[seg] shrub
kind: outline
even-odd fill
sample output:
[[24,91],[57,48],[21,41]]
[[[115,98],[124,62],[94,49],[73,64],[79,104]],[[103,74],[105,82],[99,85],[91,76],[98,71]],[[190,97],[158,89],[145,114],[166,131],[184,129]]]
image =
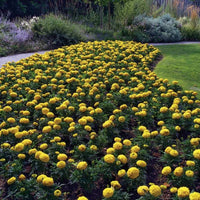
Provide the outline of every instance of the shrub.
[[35,37],[43,40],[44,41],[49,41],[53,47],[77,43],[85,39],[83,35],[82,30],[79,30],[79,26],[75,24],[70,22],[70,21],[65,19],[61,16],[57,16],[52,14],[50,14],[45,16],[45,17],[40,19],[34,24],[32,29]]
[[156,18],[155,18],[143,16],[139,15],[141,16],[136,17],[133,23],[134,26],[138,26],[138,29],[142,31],[148,38],[149,36],[149,41],[147,42],[171,42],[180,41],[181,39],[181,33],[179,29],[179,25],[180,26],[178,22],[168,14],[166,14],[160,17]]
[[129,26],[134,18],[135,17],[143,13],[147,13],[149,8],[148,5],[147,1],[143,0],[130,0],[123,4],[121,3],[115,3],[114,14],[115,21],[116,25],[121,26],[128,25],[129,23]]
[[198,27],[193,28],[195,27],[193,27],[189,24],[182,26],[181,31],[182,36],[183,40],[196,41],[200,40],[200,28]]
[[[32,37],[32,32],[29,30],[25,30],[19,27],[14,23],[1,16],[0,19],[0,43],[1,49],[5,49],[4,53],[5,55],[5,52],[9,53],[13,53],[22,51],[27,48],[28,48],[28,43],[27,43]],[[3,55],[2,53],[1,55]]]

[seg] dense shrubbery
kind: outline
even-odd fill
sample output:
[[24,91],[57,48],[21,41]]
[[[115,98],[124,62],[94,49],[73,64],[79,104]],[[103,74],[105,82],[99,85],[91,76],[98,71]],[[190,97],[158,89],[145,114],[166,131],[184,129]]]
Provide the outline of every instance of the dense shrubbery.
[[83,31],[81,30],[79,26],[73,23],[72,23],[68,20],[64,19],[60,16],[56,16],[52,14],[48,15],[47,14],[44,18],[40,18],[37,23],[34,24],[32,29],[35,37],[52,44],[53,47],[58,47],[58,46],[74,44],[79,42],[85,40]]
[[158,78],[155,73],[151,71],[152,64],[160,54],[159,50],[147,44],[117,41],[97,41],[68,46],[41,55],[37,54],[17,62],[6,64],[4,68],[0,69],[0,160],[0,178],[3,185],[0,197],[9,200],[67,199],[74,200],[106,200],[129,200],[133,199],[154,200],[167,198],[173,200],[181,199],[190,200],[200,196],[199,190],[200,156],[199,136],[200,120],[199,116],[200,110],[199,105],[200,101],[196,99],[196,93],[192,91],[182,91],[176,80],[170,85],[167,79]]
[[133,40],[145,42],[171,42],[180,41],[181,39],[181,33],[179,29],[180,28],[180,24],[173,18],[168,14],[167,14],[157,18],[148,17],[140,15],[134,19],[133,24],[132,26],[127,27],[124,31],[128,36],[132,36]]
[[0,46],[3,47],[4,47],[4,51],[0,51],[0,56],[5,55],[8,53],[15,53],[17,49],[18,50],[21,49],[21,51],[28,49],[29,43],[30,39],[31,41],[32,35],[31,31],[22,29],[21,27],[16,27],[18,26],[14,23],[6,19],[1,16],[0,19]]

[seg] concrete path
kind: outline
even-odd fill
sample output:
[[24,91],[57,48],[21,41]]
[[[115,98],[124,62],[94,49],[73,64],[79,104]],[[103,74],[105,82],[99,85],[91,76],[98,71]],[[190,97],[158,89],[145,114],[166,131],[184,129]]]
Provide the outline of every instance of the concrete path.
[[6,56],[4,57],[0,57],[0,68],[5,64],[8,62],[15,62],[20,60],[24,58],[30,57],[32,55],[36,53],[43,54],[48,51],[51,51],[49,50],[45,51],[41,51],[29,53],[25,53],[13,55]]
[[[15,62],[27,57],[28,57],[36,53],[43,54],[48,51],[51,51],[49,50],[45,51],[41,51],[30,53],[25,53],[14,55],[12,55],[4,57],[0,57],[0,68],[5,64],[8,62]],[[200,42],[178,42],[174,43],[148,43],[155,46],[164,45],[168,45],[183,44],[200,44]]]

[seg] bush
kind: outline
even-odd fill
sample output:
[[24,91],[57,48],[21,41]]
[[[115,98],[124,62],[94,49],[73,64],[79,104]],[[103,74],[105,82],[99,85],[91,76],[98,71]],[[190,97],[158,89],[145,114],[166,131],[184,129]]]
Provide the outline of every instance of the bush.
[[130,0],[123,4],[121,3],[115,3],[114,14],[115,22],[117,26],[119,26],[130,25],[133,19],[137,16],[143,13],[147,13],[149,8],[148,5],[147,1],[143,0]]
[[200,29],[199,27],[195,27],[195,28],[190,25],[187,24],[187,25],[182,26],[181,31],[182,36],[183,40],[196,41],[200,40]]
[[31,40],[32,36],[32,32],[29,30],[25,30],[19,27],[14,23],[1,16],[0,19],[0,43],[1,49],[4,49],[3,51],[1,50],[1,52],[5,52],[2,54],[0,53],[1,56],[8,53],[22,52],[23,50],[28,48],[28,44],[27,42]]
[[180,26],[178,22],[168,14],[166,14],[162,16],[161,17],[155,18],[143,16],[139,15],[141,16],[136,17],[134,21],[133,22],[133,27],[136,26],[137,26],[140,31],[142,31],[146,38],[150,38],[148,42],[171,42],[180,41],[181,39],[181,33],[179,29],[179,25]]
[[84,33],[80,30],[78,25],[70,22],[70,21],[65,19],[61,16],[57,16],[52,14],[50,14],[45,16],[45,17],[40,19],[34,24],[32,29],[35,37],[35,38],[44,40],[42,41],[47,41],[51,43],[52,47],[56,47],[65,45],[74,44],[86,39],[83,36]]

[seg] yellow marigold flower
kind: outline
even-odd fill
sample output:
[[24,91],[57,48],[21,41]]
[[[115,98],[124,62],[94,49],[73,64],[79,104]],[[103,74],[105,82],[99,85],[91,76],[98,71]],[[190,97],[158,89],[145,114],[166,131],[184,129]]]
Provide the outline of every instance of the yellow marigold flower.
[[46,114],[48,118],[54,118],[54,116],[55,116],[53,112],[49,112]]
[[118,150],[122,149],[123,146],[121,142],[116,142],[113,144],[113,148],[116,150]]
[[125,122],[125,118],[126,119],[124,116],[120,116],[118,119],[118,121],[122,123]]
[[116,142],[121,142],[122,139],[119,137],[115,137],[114,140]]
[[88,165],[87,162],[83,161],[82,161],[80,162],[79,162],[76,168],[79,170],[85,170],[86,169]]
[[59,153],[61,154],[58,154],[57,159],[61,161],[65,161],[67,159],[67,155],[63,153]]
[[56,166],[61,169],[62,167],[63,169],[66,165],[66,162],[64,161],[60,161],[58,162],[57,162]]
[[161,107],[160,110],[161,113],[166,113],[168,110],[168,108],[166,107]]
[[87,109],[87,107],[85,106],[81,106],[79,109],[80,112],[85,112]]
[[78,146],[78,150],[82,152],[86,150],[86,146],[83,144],[82,144]]
[[159,126],[163,126],[164,125],[164,121],[158,121],[157,125]]
[[84,196],[81,196],[76,200],[87,200],[89,199]]
[[62,193],[61,190],[58,189],[54,191],[54,196],[58,197],[61,196]]
[[96,108],[95,111],[95,113],[99,114],[103,112],[104,111],[100,108]]
[[92,130],[91,126],[87,125],[83,127],[85,128],[84,129],[87,131],[91,131]]
[[104,127],[102,128],[107,128],[113,125],[113,121],[112,120],[108,120],[104,122],[102,126]]
[[72,126],[68,128],[68,132],[72,132],[76,129],[74,128],[76,127]]
[[177,157],[179,154],[177,150],[172,149],[169,154],[174,157]]
[[30,112],[26,110],[27,111],[23,111],[23,115],[28,116],[30,115]]
[[181,113],[173,113],[172,115],[172,119],[180,119],[182,115]]
[[188,195],[189,197],[190,191],[188,187],[182,187],[178,188],[178,189],[177,193],[178,197],[183,198],[187,197]]
[[86,125],[87,123],[87,122],[86,118],[82,118],[78,120],[78,123],[81,125]]
[[3,109],[3,111],[8,112],[12,111],[12,108],[9,106],[5,106]]
[[174,175],[178,177],[182,176],[183,172],[183,168],[181,167],[176,167],[173,173],[174,173]]
[[131,146],[132,144],[132,143],[129,139],[125,139],[124,141],[123,139],[123,144],[126,146]]
[[46,186],[51,186],[55,183],[54,182],[53,178],[49,177],[44,177],[43,181],[42,179],[42,184]]
[[21,159],[25,159],[26,157],[26,155],[24,154],[18,154],[18,158]]
[[54,123],[57,125],[61,123],[62,121],[62,119],[58,117],[57,117],[54,119]]
[[130,167],[132,168],[129,168],[127,172],[127,176],[132,179],[134,179],[138,177],[140,172],[138,168],[134,167]]
[[61,137],[57,136],[56,137],[55,135],[54,140],[57,142],[61,141]]
[[149,188],[149,191],[152,196],[157,197],[161,195],[161,188],[157,185],[153,185],[155,184],[151,185]]
[[41,183],[43,179],[47,177],[46,175],[42,174],[37,177],[37,182],[40,183]]
[[139,153],[138,152],[140,151],[140,147],[137,145],[136,145],[131,148],[131,152]]
[[193,177],[194,176],[194,172],[191,170],[187,170],[185,173],[186,176],[189,177]]
[[169,154],[172,149],[172,147],[168,146],[167,148],[166,146],[165,153]]
[[111,154],[108,154],[104,156],[104,161],[107,163],[114,163],[115,161],[115,156]]
[[141,186],[140,185],[137,189],[137,193],[141,196],[144,196],[149,190],[149,188],[145,185]]
[[190,141],[191,145],[196,146],[200,145],[199,144],[200,138],[192,138]]
[[44,143],[40,145],[40,149],[42,149],[43,150],[48,148],[48,144],[46,143]]
[[170,174],[172,170],[170,166],[167,166],[162,169],[162,174],[166,176],[166,175]]
[[149,130],[145,130],[142,135],[143,138],[150,138],[151,134],[150,134]]
[[176,187],[172,187],[171,189],[170,187],[170,192],[172,193],[176,193],[178,189]]
[[39,156],[39,158],[41,161],[47,163],[45,162],[49,162],[50,158],[48,154],[42,152]]
[[200,200],[200,193],[198,192],[193,192],[189,194],[189,199],[192,200]]
[[111,147],[107,149],[106,152],[107,154],[111,154],[115,152],[115,149]]
[[30,149],[28,153],[30,155],[34,154],[38,151],[37,150],[35,147],[34,149]]
[[49,109],[45,107],[46,108],[42,108],[42,112],[43,114],[47,115],[47,114],[49,111]]
[[130,158],[132,159],[136,159],[138,156],[138,154],[134,152],[130,153]]
[[181,129],[181,127],[180,126],[176,126],[175,129],[176,131],[180,131]]
[[103,191],[103,197],[108,198],[112,197],[114,193],[114,189],[112,188],[105,188]]
[[92,145],[91,144],[90,149],[95,151],[99,149],[98,148],[96,145]]
[[23,143],[19,143],[15,145],[15,151],[19,152],[23,150],[24,148],[24,144]]
[[198,159],[199,161],[200,159],[200,149],[197,149],[193,151],[193,154],[194,158]]
[[195,166],[195,162],[190,160],[188,160],[187,162],[186,160],[186,165],[189,166]]
[[32,140],[28,139],[24,139],[21,143],[23,143],[25,146],[30,145],[32,144]]
[[26,176],[24,174],[20,174],[19,177],[20,182],[21,181],[26,179]]
[[191,113],[186,111],[183,115],[183,117],[187,119],[191,118]]
[[121,160],[121,163],[126,164],[127,162],[127,157],[125,155],[121,154],[120,155],[119,154],[117,158],[120,162]]
[[121,188],[121,184],[117,181],[111,181],[111,185],[114,189],[118,189]]
[[45,126],[44,128],[43,126],[42,132],[44,133],[48,133],[52,130],[51,126]]
[[7,184],[9,185],[13,184],[16,180],[16,177],[11,177],[11,178],[7,180]]
[[75,110],[76,109],[72,106],[69,106],[68,109],[69,111],[74,112]]
[[169,129],[165,128],[164,128],[160,130],[160,134],[164,136],[168,136],[170,133]]
[[16,122],[15,118],[14,118],[11,117],[6,120],[10,123],[15,123]]
[[134,112],[138,112],[139,109],[136,107],[132,107],[132,111]]
[[119,177],[123,177],[126,173],[127,172],[123,169],[122,169],[118,171],[118,175]]
[[142,160],[138,160],[136,163],[137,166],[142,167],[146,167],[147,165],[147,163],[146,162]]
[[28,118],[22,118],[18,121],[22,124],[28,124],[30,122]]

